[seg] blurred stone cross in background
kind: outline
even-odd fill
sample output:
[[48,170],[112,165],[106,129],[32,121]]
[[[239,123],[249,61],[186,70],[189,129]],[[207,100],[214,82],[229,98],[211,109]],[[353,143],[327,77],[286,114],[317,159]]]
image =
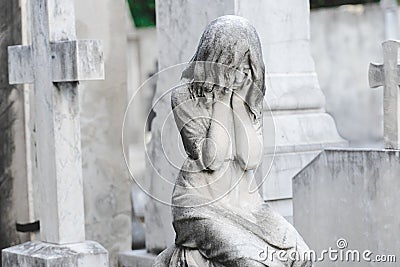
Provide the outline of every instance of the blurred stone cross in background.
[[[30,0],[30,17],[32,46],[9,46],[9,84],[34,83],[34,108],[37,172],[33,182],[38,184],[39,192],[34,194],[40,199],[37,201],[41,227],[40,234],[41,242],[30,242],[3,250],[3,266],[108,266],[107,251],[95,242],[85,241],[84,199],[83,194],[78,84],[79,80],[95,80],[104,79],[104,66],[101,42],[92,40],[76,40],[74,8],[73,0]],[[60,249],[65,252],[60,254]]]
[[390,149],[400,149],[400,133],[399,129],[400,125],[400,96],[399,92],[400,78],[400,66],[398,63],[400,43],[399,41],[390,40],[383,42],[383,52],[384,64],[375,64],[371,63],[369,69],[369,84],[372,89],[380,86],[384,87],[384,101],[383,105],[384,109],[384,132],[385,148]]

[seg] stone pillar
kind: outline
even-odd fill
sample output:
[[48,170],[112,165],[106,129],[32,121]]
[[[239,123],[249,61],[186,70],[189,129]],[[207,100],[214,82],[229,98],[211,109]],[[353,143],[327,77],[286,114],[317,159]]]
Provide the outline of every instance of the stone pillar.
[[131,183],[123,156],[121,143],[122,121],[127,103],[126,70],[126,8],[124,0],[74,0],[75,4],[77,35],[79,39],[101,39],[103,44],[105,71],[105,81],[81,82],[81,105],[82,151],[86,233],[87,239],[98,241],[110,252],[110,266],[117,266],[116,255],[118,251],[131,249],[131,214],[130,193]]
[[[267,91],[266,100],[271,108],[276,130],[275,135],[276,153],[271,171],[263,187],[263,195],[265,200],[275,205],[282,214],[290,219],[292,215],[291,199],[292,195],[291,180],[295,174],[311,161],[324,146],[342,146],[347,143],[338,135],[333,118],[324,111],[325,99],[319,85],[309,47],[309,1],[292,1],[256,0],[252,1],[238,0],[209,0],[205,1],[189,0],[158,0],[157,5],[157,22],[159,49],[159,70],[181,63],[188,62],[194,53],[202,32],[209,22],[219,16],[231,14],[238,15],[248,18],[256,28],[260,35],[267,71]],[[174,153],[179,154],[178,143],[180,139],[173,120],[163,123],[169,119],[170,106],[169,95],[162,95],[169,89],[168,85],[175,85],[178,81],[179,75],[171,76],[169,80],[159,79],[154,109],[157,114],[152,126],[152,140],[149,150],[151,164],[148,169],[148,189],[150,194],[164,201],[170,199],[175,178],[179,170],[179,161],[174,161],[175,167],[168,160]],[[174,234],[171,223],[171,207],[153,199],[148,204],[145,216],[146,224],[146,247],[149,252],[158,252],[173,242]],[[274,153],[268,152],[265,156],[265,162],[261,176],[267,174]],[[159,184],[162,178],[172,182],[167,186]],[[266,109],[264,116],[267,120],[271,113]],[[168,136],[168,142],[161,142],[163,136]],[[266,140],[265,144],[271,144],[270,140]],[[271,147],[266,147],[266,151],[271,151]]]
[[28,195],[25,132],[25,112],[24,103],[25,97],[23,85],[10,85],[8,81],[8,57],[7,48],[8,46],[22,43],[23,30],[21,13],[22,9],[18,1],[8,0],[4,0],[0,2],[0,26],[2,30],[0,36],[0,130],[0,199],[0,250],[29,240],[29,234],[22,233],[18,233],[16,229],[16,223],[26,224],[30,222],[29,214]]
[[[347,142],[339,136],[334,120],[325,110],[325,98],[319,84],[310,49],[310,12],[309,1],[290,1],[256,0],[250,2],[242,0],[236,2],[236,14],[245,17],[250,20],[259,33],[262,45],[267,74],[267,91],[265,99],[272,112],[266,111],[263,118],[268,119],[272,115],[275,126],[275,154],[270,147],[265,147],[265,158],[262,169],[259,175],[263,178],[267,175],[262,191],[264,199],[268,202],[290,221],[292,220],[292,178],[304,167],[325,147],[346,146]],[[267,139],[264,144],[272,144]],[[267,133],[264,138],[270,138]]]

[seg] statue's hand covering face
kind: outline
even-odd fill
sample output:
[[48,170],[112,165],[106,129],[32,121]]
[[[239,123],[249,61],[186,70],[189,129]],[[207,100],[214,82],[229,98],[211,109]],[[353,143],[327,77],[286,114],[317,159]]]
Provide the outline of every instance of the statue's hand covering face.
[[246,102],[249,109],[257,119],[262,115],[263,98],[265,91],[265,69],[259,37],[254,27],[246,19],[236,16],[223,16],[211,22],[207,27],[202,36],[196,52],[191,61],[188,67],[182,74],[182,78],[191,84],[189,89],[192,97],[202,97],[216,90],[215,94],[222,93],[227,89],[233,90],[238,77],[242,73],[248,74],[253,86],[246,97]]

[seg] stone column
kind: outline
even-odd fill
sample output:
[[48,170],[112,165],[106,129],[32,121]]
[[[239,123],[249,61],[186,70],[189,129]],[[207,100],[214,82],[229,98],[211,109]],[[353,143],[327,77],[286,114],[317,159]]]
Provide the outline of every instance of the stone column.
[[[338,135],[333,118],[324,111],[325,99],[319,85],[309,47],[309,1],[239,0],[209,0],[205,1],[189,0],[158,0],[157,5],[157,22],[159,49],[159,70],[181,63],[188,62],[194,53],[202,32],[207,24],[216,17],[231,14],[239,15],[248,18],[256,28],[260,34],[267,71],[267,91],[266,100],[271,108],[275,125],[275,137],[266,135],[266,144],[271,144],[270,139],[275,138],[276,152],[272,168],[262,190],[264,199],[273,204],[285,216],[291,219],[292,213],[291,201],[292,195],[291,178],[313,159],[324,146],[342,146],[347,143]],[[178,144],[179,136],[173,121],[164,124],[170,111],[169,95],[163,95],[170,85],[177,84],[179,75],[165,80],[159,79],[156,98],[163,97],[155,106],[156,117],[153,123],[152,140],[149,150],[151,165],[148,170],[149,193],[163,200],[170,199],[174,180],[180,170],[170,164],[165,156],[171,157],[174,153],[179,154]],[[147,204],[146,217],[146,249],[151,252],[158,252],[173,242],[174,234],[171,223],[171,208],[154,199]],[[259,173],[261,177],[267,173],[273,156],[270,145],[267,146],[263,170]],[[169,186],[159,185],[162,178],[172,181]],[[168,137],[169,142],[161,142],[161,134]],[[266,109],[264,117],[268,120],[272,114]]]
[[[249,2],[242,0],[236,2],[236,14],[248,18],[259,32],[263,50],[267,74],[267,91],[265,99],[271,111],[265,110],[264,119],[268,119],[272,116],[275,126],[275,154],[272,147],[265,147],[265,158],[262,169],[259,175],[263,178],[267,175],[262,192],[264,199],[268,202],[290,221],[292,221],[292,178],[304,167],[325,147],[346,146],[347,142],[339,136],[334,120],[325,110],[325,98],[319,84],[310,49],[310,12],[309,1],[289,1],[257,0]],[[265,140],[265,144],[271,145],[271,141]],[[271,138],[267,133],[264,138]],[[269,128],[263,131],[269,133]]]

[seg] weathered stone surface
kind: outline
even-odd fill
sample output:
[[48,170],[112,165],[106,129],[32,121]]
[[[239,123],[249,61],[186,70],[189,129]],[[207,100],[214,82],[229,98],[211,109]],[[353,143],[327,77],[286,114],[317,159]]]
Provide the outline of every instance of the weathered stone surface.
[[[309,29],[310,25],[308,18],[310,12],[307,1],[300,1],[294,2],[290,0],[275,1],[267,0],[256,0],[251,2],[245,1],[238,1],[235,6],[236,11],[239,16],[249,16],[249,14],[254,14],[249,20],[257,27],[263,25],[263,30],[259,29],[262,46],[274,43],[283,44],[288,42],[291,43],[296,40],[302,40],[307,41],[310,37]],[[312,58],[307,50],[304,50],[301,56],[308,57],[309,59],[307,63],[302,63],[301,69],[296,70],[302,72],[309,70],[313,70]],[[256,10],[273,10],[276,12],[269,14],[271,15],[267,18],[258,12]],[[290,63],[288,65],[286,68],[291,68]],[[269,23],[265,23],[266,19]],[[279,57],[276,54],[275,57]],[[308,63],[312,63],[309,66]]]
[[75,41],[70,41],[54,43],[51,48],[52,52],[52,74],[54,82],[92,80],[104,80],[104,66],[102,46],[102,42],[98,40],[73,40]]
[[[268,108],[274,111],[283,110],[313,109],[321,109],[325,104],[325,98],[320,88],[317,75],[314,73],[281,73],[275,74],[271,73],[267,74],[267,86],[271,89],[266,92],[266,100],[269,106]],[[279,52],[285,54],[287,52]]]
[[272,163],[263,165],[262,175],[268,174],[263,185],[263,196],[266,201],[279,201],[288,202],[284,200],[292,199],[292,178],[317,155],[325,147],[334,147],[344,145],[338,139],[337,133],[335,129],[335,123],[331,116],[322,111],[313,113],[295,114],[276,113],[273,116],[275,127],[275,153],[271,153],[271,148],[265,148],[265,162]]
[[33,64],[32,54],[32,50],[31,46],[25,45],[27,46],[20,45],[15,46],[8,46],[8,56],[9,74],[8,79],[10,84],[16,84],[33,83],[34,79]]
[[[51,55],[52,59],[51,63],[52,67],[52,78],[53,82],[61,82],[87,80],[104,80],[104,71],[102,46],[100,41],[92,40],[75,40],[73,41],[66,41],[54,43],[51,44]],[[23,46],[19,45],[17,46],[8,47],[10,71],[9,74],[9,83],[12,84],[33,83],[34,77],[32,50],[31,46]]]
[[95,242],[91,241],[87,241],[83,243],[79,243],[64,245],[59,245],[35,241],[26,243],[5,249],[2,252],[3,257],[2,262],[2,266],[7,267],[28,267],[35,266],[58,267],[108,267],[108,253],[102,246]]
[[267,88],[266,101],[269,103],[272,110],[281,110],[314,109],[324,108],[325,102],[325,98],[319,86],[314,64],[310,49],[310,22],[309,18],[310,12],[308,1],[298,1],[295,3],[289,0],[278,1],[268,0],[258,0],[249,2],[242,0],[240,1],[235,1],[235,14],[248,18],[260,34],[260,40],[262,44],[267,76]]
[[[339,238],[345,238],[348,244],[347,250],[354,250],[358,249],[361,253],[367,249],[372,251],[374,256],[380,254],[400,256],[398,249],[400,243],[399,239],[394,237],[399,236],[400,212],[398,188],[400,188],[400,151],[369,150],[325,150],[293,179],[294,224],[311,248],[319,252],[330,247],[337,249],[336,243]],[[320,266],[377,266],[376,262],[369,263],[365,262],[360,263],[327,261],[318,265]]]
[[[237,1],[237,14],[248,18],[260,33],[260,37],[268,76],[266,81],[267,91],[265,98],[272,112],[275,128],[275,152],[271,152],[271,147],[265,147],[265,158],[263,164],[263,171],[258,175],[263,178],[268,175],[263,185],[263,196],[266,201],[272,201],[279,212],[286,213],[290,209],[291,203],[286,200],[291,200],[291,180],[294,174],[301,170],[318,151],[327,146],[346,146],[346,142],[338,134],[334,120],[325,111],[325,98],[320,87],[310,49],[310,10],[308,1],[299,1],[295,3],[291,1],[258,1],[249,2],[243,1]],[[256,16],[254,10],[263,10],[262,15]],[[263,116],[271,116],[271,111],[267,110]],[[272,129],[264,128],[265,133]],[[274,162],[270,159],[275,157]]]
[[131,249],[131,215],[130,192],[131,184],[123,156],[121,144],[122,120],[127,103],[126,72],[126,42],[125,24],[126,4],[125,0],[87,0],[83,1],[77,0],[75,1],[77,35],[79,39],[100,39],[103,43],[106,81],[99,81],[81,82],[80,87],[82,142],[83,183],[85,206],[85,226],[87,239],[94,240],[102,244],[110,252],[110,266],[117,266],[117,253]]
[[266,201],[274,201],[287,200],[292,198],[292,178],[306,165],[318,155],[319,150],[315,150],[311,151],[304,151],[299,155],[299,151],[295,152],[278,153],[274,155],[266,154],[265,157],[267,162],[272,162],[272,165],[263,165],[263,173],[268,173],[269,170],[269,175],[267,176],[262,188],[263,196]]
[[22,43],[21,9],[18,1],[8,0],[0,2],[0,27],[1,31],[0,36],[0,142],[1,146],[0,151],[0,250],[7,247],[29,240],[29,234],[23,233],[18,233],[15,226],[16,222],[21,223],[29,223],[29,218],[27,180],[26,150],[25,143],[25,130],[24,125],[25,121],[24,110],[24,91],[22,86],[18,85],[9,85],[8,78],[8,57],[7,48],[8,46]]
[[122,267],[152,267],[155,259],[155,255],[147,252],[144,248],[143,250],[137,250],[119,253],[119,266]]

